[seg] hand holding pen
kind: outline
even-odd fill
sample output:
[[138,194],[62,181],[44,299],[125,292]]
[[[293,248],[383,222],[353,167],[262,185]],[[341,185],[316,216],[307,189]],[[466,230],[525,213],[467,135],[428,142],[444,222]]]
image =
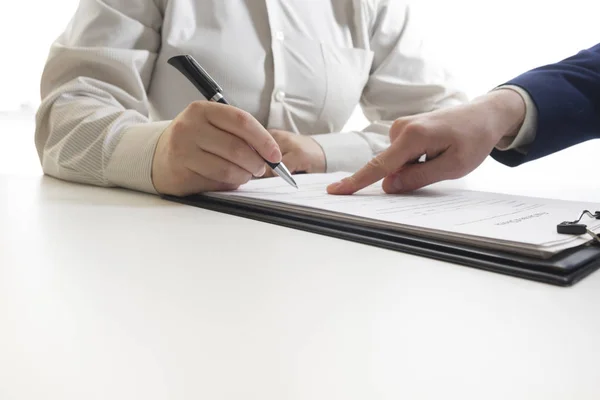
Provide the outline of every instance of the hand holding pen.
[[[278,155],[275,159],[273,153],[266,154],[255,147],[255,143],[261,144],[264,147],[266,141],[271,144],[271,140],[265,139],[264,134],[270,134],[255,118],[239,109],[229,106],[228,102],[223,95],[223,91],[217,83],[197,62],[191,55],[182,55],[169,58],[168,63],[184,75],[198,90],[204,97],[208,101],[224,105],[228,112],[233,114],[234,121],[239,123],[237,127],[229,126],[237,129],[230,132],[242,139],[263,158],[263,162],[290,185],[297,188],[297,185],[289,171],[281,160],[282,155],[278,146],[272,137],[271,138],[277,148]],[[239,151],[234,154],[230,154],[228,160],[238,164],[240,166],[245,163],[244,157],[249,153]],[[247,125],[249,132],[242,132]],[[239,147],[239,144],[234,144],[235,149]],[[257,176],[255,172],[251,170],[249,172]],[[256,134],[260,131],[259,135]]]
[[155,188],[159,193],[183,196],[208,191],[232,190],[247,182],[254,177],[261,177],[266,171],[265,161],[274,166],[281,165],[282,156],[279,147],[268,131],[250,114],[239,109],[214,100],[210,102],[206,101],[193,102],[176,117],[160,137],[155,151],[152,168],[152,180]]

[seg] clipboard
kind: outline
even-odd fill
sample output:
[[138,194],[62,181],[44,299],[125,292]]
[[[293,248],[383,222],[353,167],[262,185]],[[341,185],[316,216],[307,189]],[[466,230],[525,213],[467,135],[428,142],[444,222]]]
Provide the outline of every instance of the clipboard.
[[600,246],[592,244],[584,245],[563,251],[547,259],[543,259],[510,253],[409,234],[384,228],[365,227],[323,216],[314,217],[288,210],[270,209],[259,205],[241,204],[233,199],[214,198],[200,194],[186,197],[163,196],[166,200],[223,213],[354,242],[474,268],[562,287],[571,287],[600,268]]

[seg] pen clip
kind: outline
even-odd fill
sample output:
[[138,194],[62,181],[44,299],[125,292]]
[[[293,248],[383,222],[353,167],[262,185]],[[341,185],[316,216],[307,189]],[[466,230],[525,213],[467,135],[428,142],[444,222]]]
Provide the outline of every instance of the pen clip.
[[202,94],[207,100],[209,100],[218,93],[223,93],[222,89],[216,82],[191,55],[180,55],[169,58],[168,63],[174,67],[184,75]]

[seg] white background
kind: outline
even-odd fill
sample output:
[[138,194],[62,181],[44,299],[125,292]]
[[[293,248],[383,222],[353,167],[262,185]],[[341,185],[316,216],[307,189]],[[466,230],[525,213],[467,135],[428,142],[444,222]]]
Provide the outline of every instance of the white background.
[[[416,0],[414,4],[415,16],[421,21],[425,37],[440,60],[447,65],[471,98],[478,95],[524,71],[542,64],[557,61],[600,41],[600,1],[593,0],[547,1],[531,0],[475,1],[469,0]],[[26,108],[35,109],[39,103],[39,80],[49,46],[65,27],[78,4],[78,0],[31,0],[11,2],[10,9],[4,8],[0,21],[0,49],[2,56],[0,67],[0,111],[4,114]],[[359,128],[366,122],[358,112],[349,122],[349,126]]]

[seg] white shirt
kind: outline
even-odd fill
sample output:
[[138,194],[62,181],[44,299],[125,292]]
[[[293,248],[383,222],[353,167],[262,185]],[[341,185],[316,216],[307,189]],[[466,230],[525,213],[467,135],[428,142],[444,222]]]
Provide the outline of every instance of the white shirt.
[[[223,87],[226,97],[235,105],[251,113],[265,126],[313,136],[325,152],[328,172],[342,170],[355,171],[388,146],[389,125],[397,118],[466,102],[466,96],[454,87],[447,72],[427,56],[408,6],[401,0],[83,0],[68,27],[52,46],[42,79],[42,103],[37,115],[36,144],[44,171],[59,178],[103,186],[119,186],[155,193],[151,178],[152,159],[158,138],[170,121],[191,102],[203,98],[197,90],[166,61],[174,55],[191,54]],[[359,103],[371,124],[361,132],[340,132]]]

